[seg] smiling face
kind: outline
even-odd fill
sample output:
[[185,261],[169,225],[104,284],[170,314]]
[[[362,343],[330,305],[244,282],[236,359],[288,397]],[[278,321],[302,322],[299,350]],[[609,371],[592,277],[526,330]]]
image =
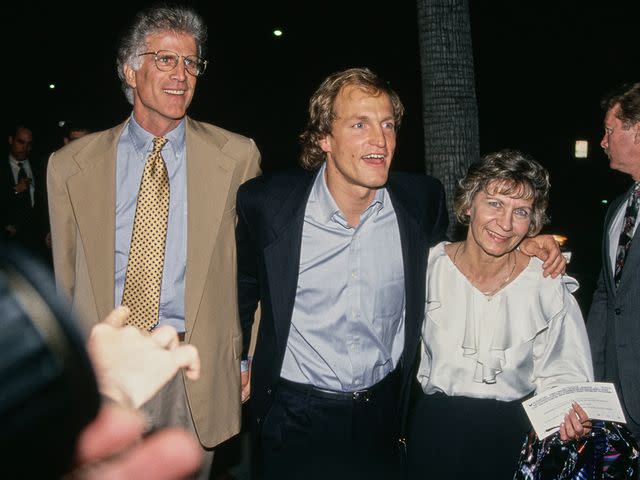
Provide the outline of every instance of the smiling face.
[[631,175],[635,181],[640,181],[640,121],[626,129],[622,122],[617,116],[621,106],[618,104],[608,110],[605,117],[604,124],[604,128],[605,132],[600,143],[609,159],[611,168],[627,174]]
[[174,69],[170,71],[161,71],[156,67],[153,54],[140,57],[141,65],[139,69],[135,70],[129,65],[124,66],[127,83],[132,87],[134,95],[134,115],[136,120],[144,129],[157,136],[162,136],[176,127],[185,114],[191,102],[195,89],[197,78],[186,71],[184,65],[184,56],[198,54],[196,42],[192,35],[170,32],[166,32],[155,35],[149,35],[146,40],[147,51],[169,50],[182,56]]
[[337,190],[362,198],[368,197],[372,199],[376,189],[381,187],[386,183],[396,144],[396,136],[393,106],[387,94],[374,94],[354,85],[347,85],[339,92],[334,105],[335,118],[331,132],[318,143],[327,156],[327,185],[335,198]]
[[467,241],[467,245],[476,245],[487,254],[496,257],[502,256],[513,250],[528,233],[530,224],[533,198],[518,198],[525,190],[519,188],[515,195],[507,195],[499,193],[500,189],[498,182],[493,182],[488,185],[486,190],[480,190],[475,196],[468,212],[470,219]]

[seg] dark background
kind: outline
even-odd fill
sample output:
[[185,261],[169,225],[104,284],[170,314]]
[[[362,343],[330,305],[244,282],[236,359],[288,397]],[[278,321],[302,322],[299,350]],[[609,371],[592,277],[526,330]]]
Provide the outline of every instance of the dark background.
[[[585,309],[588,305],[598,272],[603,217],[607,206],[601,200],[611,200],[625,188],[627,179],[610,171],[598,143],[603,129],[599,100],[606,90],[624,81],[638,81],[637,15],[632,11],[635,2],[615,0],[591,5],[578,1],[544,1],[470,0],[482,154],[509,146],[531,153],[550,170],[552,183],[551,223],[544,231],[568,235],[573,258],[569,269],[583,284],[578,297]],[[255,138],[262,153],[264,171],[295,166],[298,150],[297,136],[305,124],[307,99],[326,75],[351,66],[368,66],[392,83],[408,108],[399,139],[394,168],[415,171],[423,170],[421,92],[416,7],[414,0],[349,2],[345,0],[301,1],[220,2],[211,0],[189,2],[204,16],[209,28],[209,68],[202,78],[190,110],[191,116]],[[23,1],[5,6],[2,18],[5,39],[5,124],[24,120],[34,127],[35,153],[43,158],[61,144],[60,120],[80,121],[95,130],[111,127],[125,119],[131,109],[121,92],[114,65],[118,37],[135,12],[153,2],[50,2]],[[573,159],[573,145],[578,138],[590,141],[589,159]],[[281,28],[285,34],[278,39],[270,34],[274,28]]]

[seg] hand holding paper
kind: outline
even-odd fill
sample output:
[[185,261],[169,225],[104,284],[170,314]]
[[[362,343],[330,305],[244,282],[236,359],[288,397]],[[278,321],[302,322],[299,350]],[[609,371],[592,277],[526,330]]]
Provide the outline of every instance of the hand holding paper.
[[572,402],[579,403],[590,418],[625,423],[624,415],[613,383],[593,382],[587,382],[555,387],[539,394],[523,402],[525,410],[539,439],[543,439],[557,431],[565,416],[572,406]]

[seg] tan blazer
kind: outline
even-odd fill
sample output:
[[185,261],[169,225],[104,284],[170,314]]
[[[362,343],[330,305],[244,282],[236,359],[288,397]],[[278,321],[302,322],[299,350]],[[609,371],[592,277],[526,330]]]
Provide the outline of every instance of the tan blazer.
[[[209,124],[198,122],[186,117],[187,200],[188,204],[187,256],[185,296],[186,341],[198,347],[202,363],[200,380],[193,382],[185,379],[188,402],[199,439],[204,447],[211,448],[239,432],[241,417],[240,361],[242,346],[237,304],[235,234],[236,212],[235,208],[236,192],[241,183],[259,174],[259,153],[253,141]],[[114,308],[116,149],[124,124],[78,139],[51,155],[47,171],[47,177],[55,273],[57,286],[69,299],[85,331],[102,319]]]

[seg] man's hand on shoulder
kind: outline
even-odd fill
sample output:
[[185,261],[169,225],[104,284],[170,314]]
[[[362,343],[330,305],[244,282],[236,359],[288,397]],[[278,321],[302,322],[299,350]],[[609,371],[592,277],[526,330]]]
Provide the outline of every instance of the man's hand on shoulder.
[[525,254],[531,257],[535,256],[543,261],[543,274],[546,278],[549,274],[553,278],[565,273],[567,261],[561,252],[558,244],[552,235],[539,235],[531,238],[525,238],[520,245],[520,251]]

